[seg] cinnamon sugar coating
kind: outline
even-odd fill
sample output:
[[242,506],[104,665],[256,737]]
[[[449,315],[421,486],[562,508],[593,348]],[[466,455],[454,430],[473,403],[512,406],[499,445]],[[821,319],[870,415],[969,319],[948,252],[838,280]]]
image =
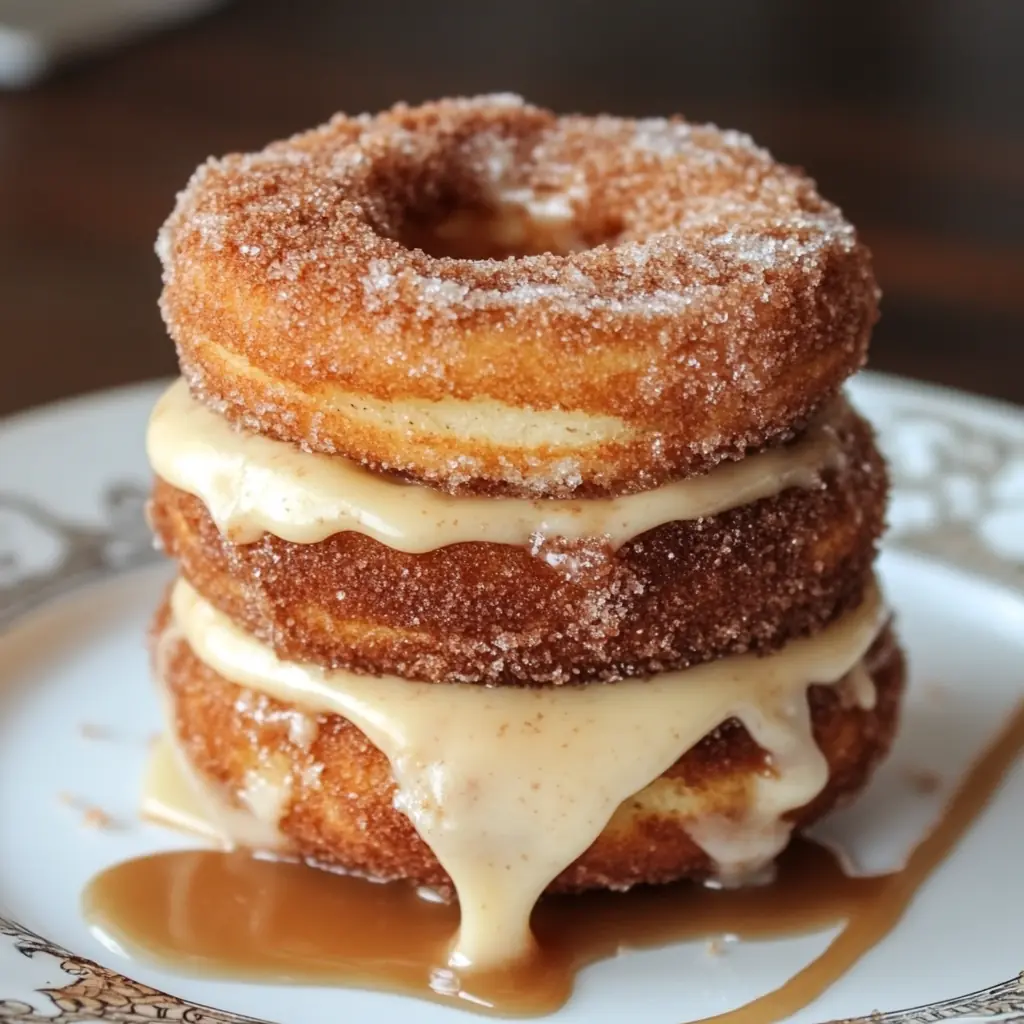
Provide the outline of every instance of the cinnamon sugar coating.
[[234,545],[221,535],[200,500],[158,480],[150,509],[154,530],[189,582],[208,600],[287,659],[438,682],[459,681],[514,685],[609,680],[682,667],[734,653],[774,650],[792,637],[813,634],[862,600],[883,525],[888,481],[868,425],[850,409],[836,425],[844,457],[842,467],[825,472],[821,487],[791,488],[773,497],[702,520],[668,523],[613,551],[600,542],[546,542],[535,549],[490,543],[457,544],[421,554],[403,553],[356,532],[340,533],[318,544],[296,545],[268,535],[250,545]]
[[779,164],[742,134],[683,121],[554,115],[506,96],[395,107],[375,117],[345,117],[251,155],[232,155],[201,166],[181,196],[158,241],[165,275],[162,309],[193,392],[237,424],[323,452],[336,453],[451,490],[558,496],[619,493],[646,489],[792,435],[863,361],[878,302],[869,254],[842,216],[801,172]]
[[[173,713],[171,725],[194,768],[230,795],[243,790],[248,772],[270,762],[289,766],[292,785],[280,829],[302,858],[382,879],[404,879],[451,894],[450,880],[408,820],[394,805],[394,783],[387,759],[357,728],[339,715],[317,715],[314,739],[300,745],[293,738],[294,707],[233,684],[203,664],[181,640],[159,660]],[[766,770],[765,755],[736,720],[729,721],[685,754],[653,784],[622,806],[591,848],[557,877],[547,891],[571,891],[707,877],[711,866],[704,852],[686,835],[685,822],[714,815],[742,815],[752,781]],[[876,642],[865,663],[877,689],[877,703],[871,711],[848,705],[833,686],[813,686],[809,690],[815,739],[829,763],[830,779],[820,796],[789,817],[802,828],[863,789],[875,764],[886,754],[897,728],[904,673],[902,654],[888,629]],[[167,622],[166,605],[158,615],[154,634],[159,637]]]

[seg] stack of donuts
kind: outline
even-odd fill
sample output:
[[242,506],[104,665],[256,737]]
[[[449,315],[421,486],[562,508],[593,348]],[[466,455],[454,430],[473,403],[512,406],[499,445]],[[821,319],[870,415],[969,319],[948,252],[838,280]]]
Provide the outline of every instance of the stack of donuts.
[[904,667],[872,569],[884,517],[888,480],[870,428],[842,396],[842,383],[864,363],[878,298],[869,255],[850,225],[801,172],[779,164],[742,134],[676,120],[557,116],[508,96],[483,96],[334,120],[257,153],[208,161],[192,177],[160,235],[164,314],[183,373],[154,410],[147,443],[157,478],[150,511],[156,534],[181,571],[153,625],[154,661],[176,763],[223,838],[378,879],[405,880],[460,900],[464,958],[475,963],[517,955],[528,940],[528,912],[541,893],[713,877],[734,884],[762,876],[793,833],[861,789],[895,734]]

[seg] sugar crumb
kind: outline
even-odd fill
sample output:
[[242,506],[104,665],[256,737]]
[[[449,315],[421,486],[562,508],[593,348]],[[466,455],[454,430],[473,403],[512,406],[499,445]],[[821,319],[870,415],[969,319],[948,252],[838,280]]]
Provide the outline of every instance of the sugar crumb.
[[114,817],[100,807],[89,803],[82,798],[66,791],[61,791],[58,795],[58,801],[81,814],[81,824],[88,828],[103,831],[111,831],[121,827]]
[[942,786],[942,778],[938,773],[931,769],[916,767],[911,767],[906,770],[907,780],[917,793],[924,795],[935,793]]
[[78,728],[79,735],[85,740],[106,741],[113,739],[113,732],[107,727],[96,723],[86,722],[81,722]]
[[96,807],[89,807],[84,811],[83,818],[83,824],[87,827],[102,830],[109,830],[115,827],[114,819],[106,812],[100,808]]

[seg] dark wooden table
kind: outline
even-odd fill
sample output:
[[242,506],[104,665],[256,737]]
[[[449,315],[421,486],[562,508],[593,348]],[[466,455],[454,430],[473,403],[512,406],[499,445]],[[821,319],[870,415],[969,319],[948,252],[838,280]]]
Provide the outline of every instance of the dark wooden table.
[[810,168],[826,194],[843,206],[874,250],[885,297],[872,365],[1024,403],[1024,4],[1008,0],[721,1],[710,2],[538,0],[417,3],[247,0],[179,30],[65,70],[32,92],[0,96],[0,414],[73,393],[172,372],[175,360],[154,304],[160,283],[151,240],[192,168],[209,154],[248,148],[323,120],[337,109],[377,109],[397,99],[511,89],[554,108],[639,114],[678,112],[748,130],[781,158]]

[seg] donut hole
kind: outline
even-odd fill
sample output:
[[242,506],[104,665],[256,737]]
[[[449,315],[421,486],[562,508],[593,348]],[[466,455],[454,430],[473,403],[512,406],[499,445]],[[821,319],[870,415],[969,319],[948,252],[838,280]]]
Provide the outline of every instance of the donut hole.
[[460,187],[425,189],[408,197],[388,235],[408,248],[421,250],[429,256],[471,261],[491,259],[502,260],[546,254],[565,256],[614,241],[622,229],[618,222],[587,225],[582,222],[568,195],[563,192],[543,192],[526,187],[500,188],[490,183],[472,182],[469,188],[464,181]]
[[556,225],[536,224],[527,217],[495,209],[468,207],[454,210],[446,217],[431,221],[409,220],[398,239],[406,247],[419,249],[431,256],[464,260],[505,259],[550,253],[565,255],[581,248],[572,231]]
[[566,216],[558,209],[538,211],[521,202],[453,204],[446,209],[426,211],[410,210],[397,235],[397,240],[407,247],[419,249],[431,256],[463,260],[506,259],[544,254],[567,255],[592,247],[578,230],[570,211]]

